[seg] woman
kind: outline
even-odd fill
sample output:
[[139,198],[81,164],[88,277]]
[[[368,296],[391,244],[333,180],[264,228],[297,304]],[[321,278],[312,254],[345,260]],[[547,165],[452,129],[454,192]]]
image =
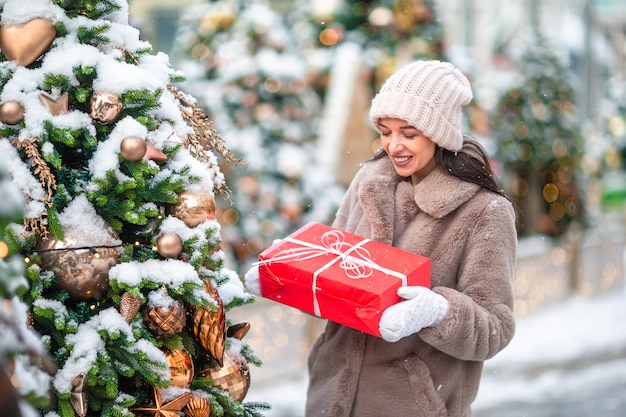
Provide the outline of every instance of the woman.
[[417,61],[400,69],[387,80],[372,102],[369,118],[380,135],[383,150],[362,166],[350,186],[333,223],[334,227],[431,258],[431,289],[422,287],[402,287],[397,292],[404,300],[384,310],[380,322],[381,339],[329,321],[311,349],[308,361],[310,379],[306,407],[306,417],[415,417],[470,416],[472,403],[477,393],[484,360],[492,357],[507,346],[514,334],[513,293],[512,285],[517,245],[514,208],[497,185],[484,152],[477,142],[463,136],[461,131],[462,107],[470,102],[472,94],[468,79],[450,64],[437,61]]

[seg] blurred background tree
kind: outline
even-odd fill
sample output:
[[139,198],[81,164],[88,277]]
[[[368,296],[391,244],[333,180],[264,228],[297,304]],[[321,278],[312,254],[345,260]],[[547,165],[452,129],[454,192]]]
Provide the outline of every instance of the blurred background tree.
[[189,91],[194,91],[228,144],[230,150],[242,162],[222,167],[230,185],[233,205],[222,204],[217,216],[223,225],[224,248],[230,251],[236,269],[243,273],[257,259],[257,255],[277,238],[282,238],[309,221],[330,222],[343,193],[343,188],[337,184],[331,172],[319,169],[321,155],[317,148],[322,105],[321,97],[308,80],[309,70],[306,60],[298,49],[299,43],[284,17],[263,0],[205,2],[190,7],[182,14],[180,36],[188,60],[181,65],[190,78],[182,87]]
[[577,114],[577,106],[573,82],[573,75],[561,58],[554,53],[555,49],[546,39],[537,34],[525,47],[518,61],[519,81],[501,96],[492,119],[493,134],[497,142],[497,157],[503,164],[506,178],[504,186],[519,208],[518,231],[521,236],[539,233],[555,236],[562,235],[567,229],[567,225],[574,221],[582,224],[584,209],[579,181],[581,161],[583,153],[582,127]]

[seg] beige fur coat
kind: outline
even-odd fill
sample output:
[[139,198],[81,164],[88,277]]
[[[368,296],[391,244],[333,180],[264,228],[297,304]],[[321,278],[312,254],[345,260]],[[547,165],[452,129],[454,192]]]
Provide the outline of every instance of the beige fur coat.
[[388,158],[365,162],[357,174],[346,195],[333,225],[343,230],[423,255],[432,259],[431,287],[449,301],[448,313],[439,324],[394,343],[330,322],[311,348],[308,360],[310,380],[306,408],[306,417],[467,417],[471,415],[470,407],[477,393],[484,360],[492,357],[507,346],[514,334],[515,326],[513,311],[513,277],[517,246],[514,208],[505,198],[458,179],[437,168],[415,187],[397,175]]

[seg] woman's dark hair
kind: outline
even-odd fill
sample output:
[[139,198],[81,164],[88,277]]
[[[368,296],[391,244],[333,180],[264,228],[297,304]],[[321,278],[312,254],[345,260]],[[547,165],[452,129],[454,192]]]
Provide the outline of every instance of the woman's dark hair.
[[[462,149],[456,152],[445,149],[437,145],[434,156],[437,163],[440,166],[452,175],[462,180],[476,184],[486,189],[502,196],[509,200],[510,199],[499,186],[490,165],[488,156],[480,143],[468,135],[464,135],[464,140]],[[387,154],[381,147],[372,157],[372,160],[381,158]]]
[[437,163],[452,175],[462,180],[476,184],[486,189],[509,199],[509,198],[500,187],[491,168],[488,156],[482,146],[476,140],[465,134],[462,150],[455,152],[436,146],[435,157]]

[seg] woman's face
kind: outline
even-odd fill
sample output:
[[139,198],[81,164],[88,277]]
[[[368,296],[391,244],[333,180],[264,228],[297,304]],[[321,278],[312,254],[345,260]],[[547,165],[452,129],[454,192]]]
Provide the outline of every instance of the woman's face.
[[411,126],[405,121],[393,118],[381,118],[378,123],[378,127],[383,148],[389,156],[398,175],[405,177],[410,177],[413,184],[417,184],[434,168],[436,163],[434,157],[436,145],[430,139],[417,129]]

